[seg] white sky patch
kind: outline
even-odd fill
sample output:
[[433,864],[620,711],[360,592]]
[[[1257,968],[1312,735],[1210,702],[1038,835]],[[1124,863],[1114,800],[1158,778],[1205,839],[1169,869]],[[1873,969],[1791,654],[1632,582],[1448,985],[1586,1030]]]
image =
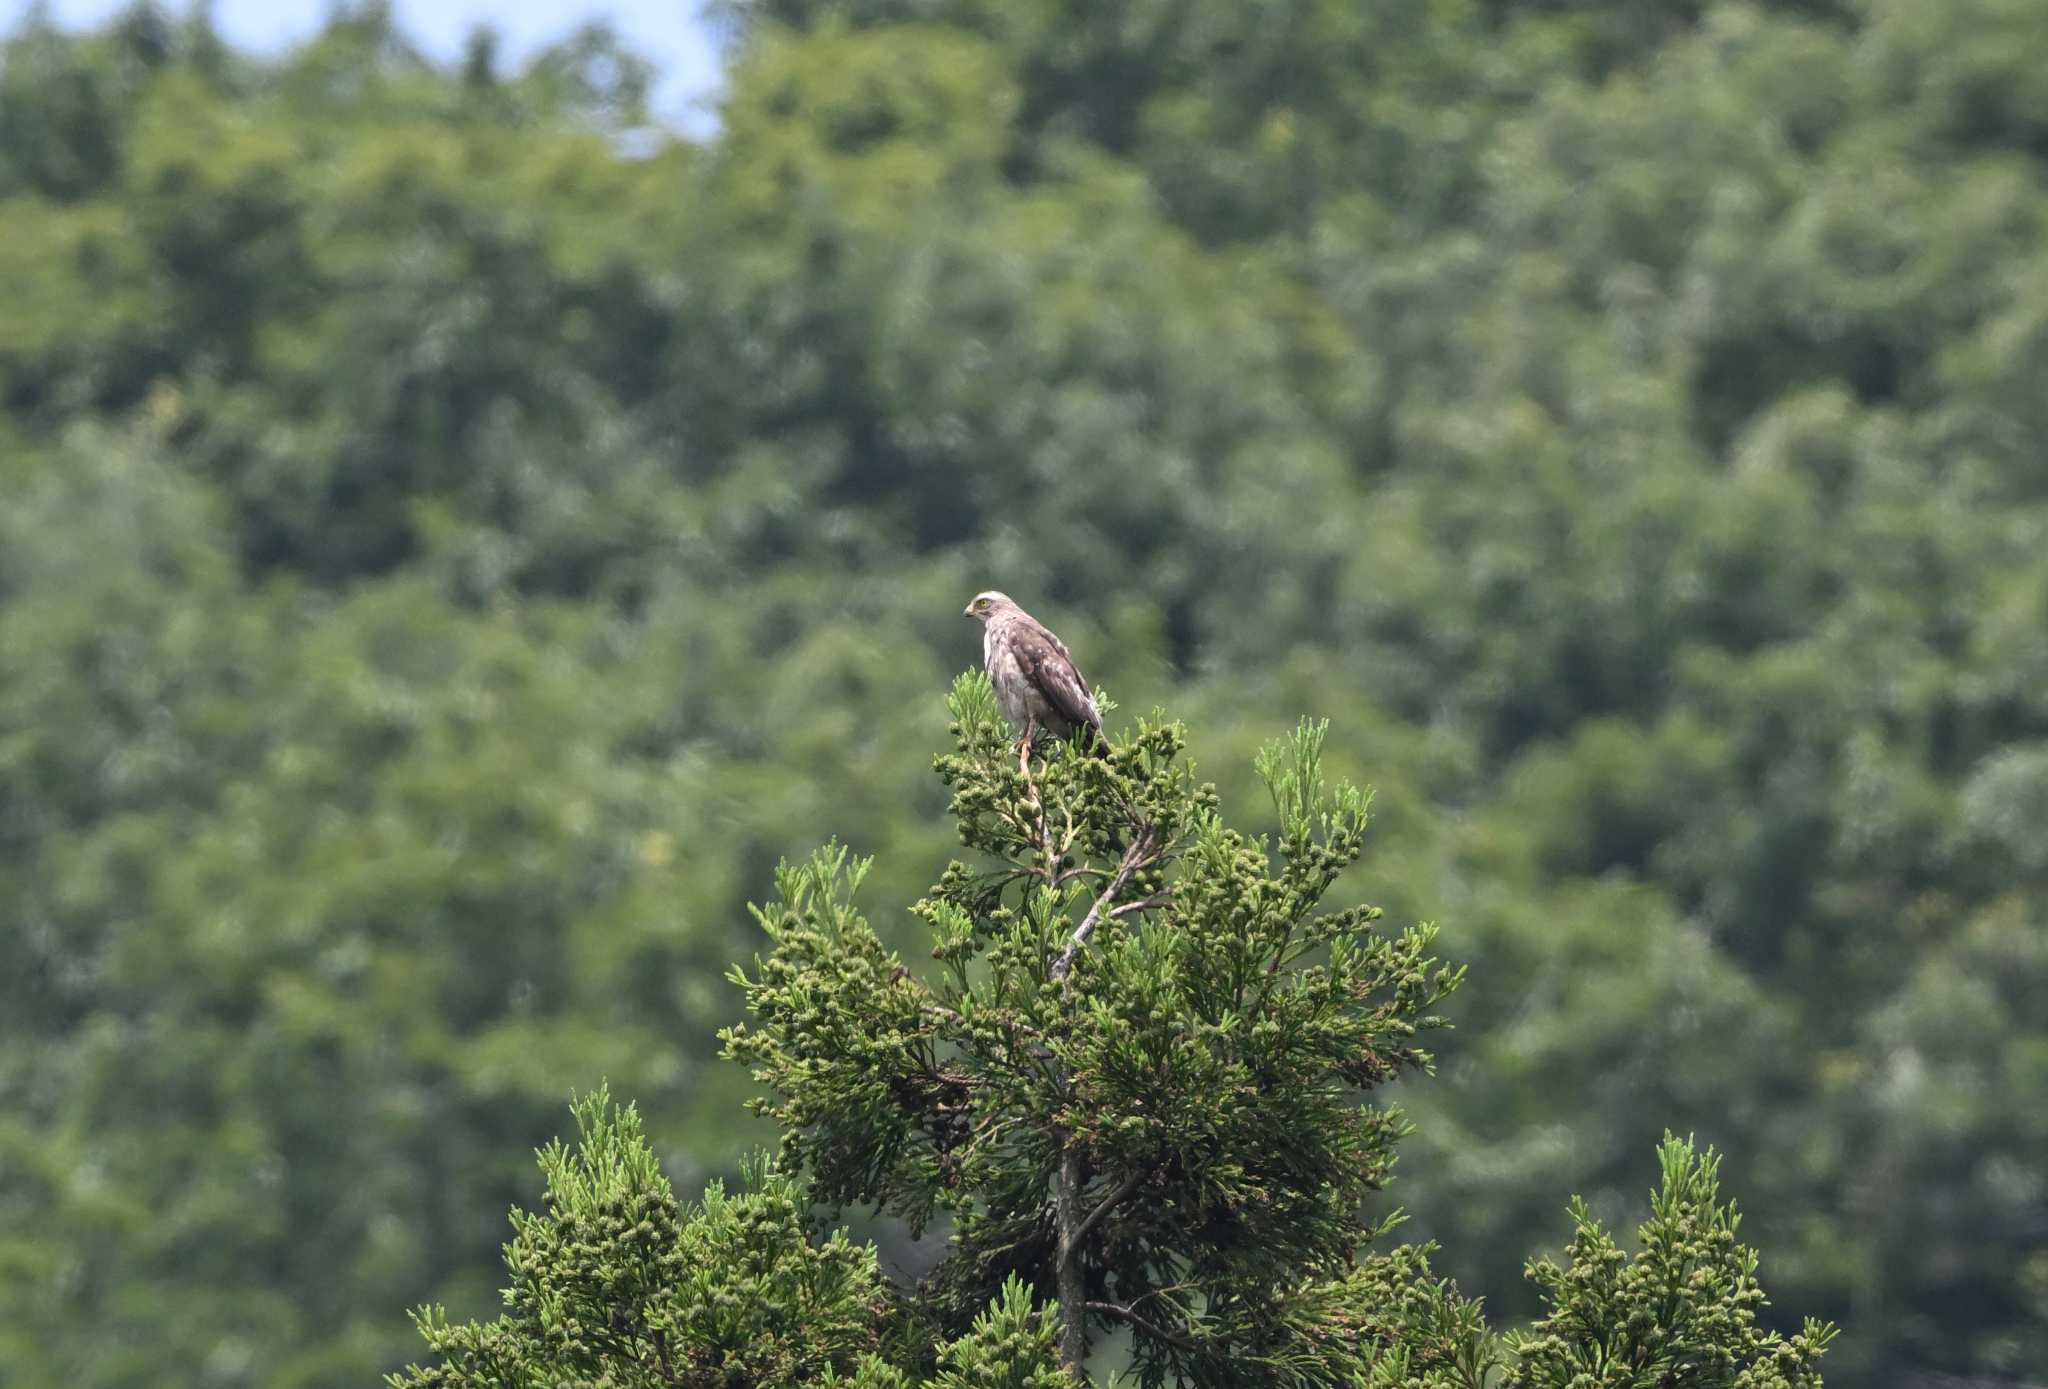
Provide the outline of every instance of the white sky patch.
[[[719,51],[710,30],[699,18],[697,0],[610,0],[580,8],[553,0],[397,0],[393,7],[401,31],[424,52],[444,64],[458,61],[469,33],[480,23],[488,23],[501,34],[501,53],[508,71],[592,19],[607,19],[631,47],[655,64],[654,114],[666,123],[701,136],[716,126],[713,105],[721,78]],[[224,37],[238,48],[273,54],[316,33],[334,7],[331,0],[214,0],[214,22]],[[49,0],[49,10],[60,27],[95,27],[127,7],[131,0]],[[0,0],[0,31],[14,31],[30,8],[31,0]],[[186,6],[174,2],[164,7],[173,14],[183,13]]]

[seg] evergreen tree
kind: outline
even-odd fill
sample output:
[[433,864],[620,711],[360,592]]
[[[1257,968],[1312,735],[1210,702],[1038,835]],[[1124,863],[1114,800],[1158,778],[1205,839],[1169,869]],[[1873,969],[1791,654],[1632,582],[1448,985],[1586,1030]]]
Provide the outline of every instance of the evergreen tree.
[[[1550,1311],[1531,1331],[1498,1339],[1419,1246],[1384,1244],[1399,1213],[1368,1214],[1407,1126],[1377,1089],[1432,1064],[1420,1041],[1463,972],[1433,958],[1434,927],[1386,930],[1376,907],[1325,903],[1361,852],[1370,797],[1321,773],[1324,725],[1305,723],[1257,759],[1280,826],[1269,839],[1225,826],[1213,788],[1195,780],[1179,724],[1150,719],[1099,759],[1066,747],[1039,761],[1017,755],[985,677],[975,673],[952,690],[954,750],[936,761],[964,842],[987,862],[953,862],[912,910],[934,935],[932,979],[909,970],[853,905],[869,864],[834,846],[777,873],[777,900],[756,912],[774,948],[738,981],[754,1023],[727,1031],[727,1051],[772,1092],[753,1105],[782,1127],[781,1153],[745,1194],[681,1212],[629,1112],[613,1112],[602,1094],[577,1106],[581,1148],[546,1150],[547,1214],[515,1215],[505,1318],[458,1326],[427,1310],[418,1325],[442,1364],[392,1379],[396,1389],[569,1384],[1050,1385],[1084,1378],[1093,1334],[1128,1329],[1132,1371],[1143,1386],[1396,1385],[1481,1389],[1497,1371],[1513,1386],[1702,1384],[1807,1389],[1834,1329],[1811,1321],[1791,1340],[1757,1328],[1756,1253],[1736,1243],[1734,1209],[1717,1205],[1716,1158],[1666,1138],[1663,1186],[1631,1260],[1579,1205],[1570,1266],[1530,1265]],[[871,1205],[922,1232],[938,1213],[950,1220],[946,1257],[915,1287],[892,1287],[843,1231],[807,1238],[802,1215],[809,1203]]]

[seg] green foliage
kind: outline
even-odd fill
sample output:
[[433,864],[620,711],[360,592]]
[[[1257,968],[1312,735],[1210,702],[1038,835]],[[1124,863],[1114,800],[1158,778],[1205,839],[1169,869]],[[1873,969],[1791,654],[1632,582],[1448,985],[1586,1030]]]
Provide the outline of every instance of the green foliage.
[[964,1334],[935,1348],[910,1348],[911,1357],[935,1362],[935,1376],[915,1380],[881,1353],[897,1314],[871,1246],[855,1246],[842,1230],[821,1241],[811,1238],[806,1191],[768,1163],[751,1169],[738,1196],[714,1181],[699,1204],[681,1206],[659,1169],[633,1106],[616,1107],[602,1088],[572,1105],[580,1140],[573,1151],[556,1140],[538,1154],[549,1198],[544,1214],[513,1210],[514,1239],[505,1247],[507,1312],[493,1322],[452,1323],[442,1307],[421,1308],[413,1321],[438,1363],[386,1377],[393,1389],[483,1389],[599,1383],[621,1386],[719,1386],[726,1389],[813,1383],[852,1389],[985,1389],[1054,1389],[1072,1383],[1057,1364],[1051,1318],[1014,1277]]
[[684,1209],[661,1174],[633,1107],[616,1110],[602,1088],[573,1106],[581,1140],[573,1152],[556,1141],[539,1154],[549,1196],[545,1214],[513,1213],[515,1236],[504,1252],[513,1280],[505,1295],[509,1311],[492,1324],[451,1324],[440,1308],[422,1309],[414,1322],[441,1364],[389,1377],[393,1389],[603,1383],[622,1386],[720,1385],[732,1389],[814,1382],[850,1369],[873,1352],[886,1310],[873,1247],[857,1248],[842,1234],[818,1245],[808,1239],[803,1195],[787,1176],[765,1167],[750,1174],[747,1190],[731,1198],[714,1182],[700,1204]]
[[[964,1324],[1016,1277],[1059,1292],[1071,1317],[1133,1328],[1137,1372],[1145,1383],[1227,1384],[1259,1365],[1278,1383],[1336,1383],[1365,1364],[1346,1330],[1367,1314],[1355,1273],[1362,1201],[1388,1179],[1402,1120],[1364,1096],[1431,1057],[1417,1041],[1460,976],[1429,956],[1433,930],[1381,931],[1374,907],[1317,908],[1362,847],[1366,798],[1350,786],[1322,795],[1319,728],[1304,728],[1260,759],[1286,815],[1275,846],[1223,826],[1212,789],[1194,782],[1179,725],[1148,720],[1101,759],[1068,753],[1030,770],[1017,765],[985,676],[973,673],[953,690],[955,752],[938,760],[963,840],[995,865],[952,864],[913,912],[931,928],[940,974],[929,984],[906,968],[851,905],[867,866],[835,848],[778,874],[778,903],[757,913],[776,947],[741,983],[754,1024],[727,1032],[728,1051],[775,1094],[756,1106],[783,1129],[783,1157],[834,1204],[868,1202],[921,1228],[937,1209],[951,1216],[948,1255],[927,1281],[942,1323]],[[1052,1188],[1073,1202],[1074,1220],[1047,1207]]]
[[965,1334],[944,1346],[939,1355],[939,1374],[928,1382],[932,1389],[1062,1389],[1072,1383],[1056,1359],[1053,1319],[1047,1309],[1034,1305],[1029,1286],[1013,1275]]
[[1617,1386],[1699,1385],[1706,1389],[1815,1389],[1821,1382],[1814,1366],[1836,1334],[1836,1327],[1807,1318],[1800,1333],[1789,1338],[1761,1331],[1754,1322],[1766,1299],[1755,1277],[1757,1252],[1735,1238],[1741,1220],[1733,1204],[1718,1205],[1718,1155],[1667,1135],[1659,1151],[1662,1178],[1634,1255],[1626,1254],[1579,1200],[1571,1208],[1577,1229],[1568,1250],[1569,1268],[1543,1257],[1530,1263],[1527,1276],[1542,1289],[1547,1312],[1529,1331],[1506,1338],[1515,1363],[1503,1383],[1510,1386],[1562,1386],[1590,1383]]
[[[776,1094],[754,1104],[783,1128],[783,1154],[811,1183],[766,1168],[737,1201],[714,1185],[701,1208],[682,1216],[630,1109],[615,1114],[604,1091],[576,1105],[582,1145],[542,1151],[551,1204],[545,1218],[515,1213],[506,1317],[454,1326],[436,1309],[415,1318],[439,1365],[392,1377],[393,1389],[569,1383],[742,1385],[813,1382],[881,1389],[1048,1388],[1085,1381],[1090,1325],[1127,1327],[1139,1384],[1484,1389],[1498,1370],[1510,1386],[1718,1384],[1756,1389],[1820,1389],[1814,1368],[1836,1330],[1813,1319],[1790,1341],[1755,1326],[1764,1298],[1733,1207],[1718,1205],[1718,1156],[1665,1136],[1663,1182],[1630,1260],[1575,1197],[1570,1271],[1543,1257],[1527,1269],[1551,1309],[1531,1330],[1496,1340],[1473,1302],[1430,1271],[1430,1246],[1370,1247],[1396,1221],[1364,1222],[1363,1199],[1385,1179],[1402,1126],[1368,1096],[1401,1070],[1427,1070],[1431,1058],[1411,1043],[1460,976],[1424,957],[1429,931],[1386,937],[1372,908],[1317,909],[1328,888],[1358,857],[1366,797],[1345,785],[1323,794],[1323,724],[1305,724],[1256,759],[1283,818],[1278,855],[1221,827],[1212,788],[1194,783],[1178,725],[1150,721],[1097,757],[1076,744],[1032,771],[997,722],[988,677],[974,672],[954,684],[955,751],[938,759],[963,839],[1003,866],[980,874],[956,860],[913,911],[935,931],[939,981],[923,983],[886,950],[851,902],[870,866],[835,846],[777,872],[778,905],[756,912],[776,948],[738,982],[757,1025],[726,1032],[727,1049]],[[815,1241],[801,1215],[813,1195],[907,1215],[916,1235],[936,1208],[951,1216],[947,1256],[912,1290],[884,1287],[872,1247],[855,1251],[843,1230]]]

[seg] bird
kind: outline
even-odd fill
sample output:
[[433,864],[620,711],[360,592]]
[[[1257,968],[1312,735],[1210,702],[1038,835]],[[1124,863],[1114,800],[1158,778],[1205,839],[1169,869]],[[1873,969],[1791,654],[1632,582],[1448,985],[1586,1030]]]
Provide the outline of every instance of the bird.
[[977,594],[962,612],[984,623],[984,660],[1000,710],[1006,719],[1020,730],[1020,760],[1027,757],[1034,733],[1041,727],[1064,739],[1083,727],[1092,732],[1087,751],[1099,757],[1108,751],[1100,713],[1088,686],[1061,640],[1002,592],[990,590]]

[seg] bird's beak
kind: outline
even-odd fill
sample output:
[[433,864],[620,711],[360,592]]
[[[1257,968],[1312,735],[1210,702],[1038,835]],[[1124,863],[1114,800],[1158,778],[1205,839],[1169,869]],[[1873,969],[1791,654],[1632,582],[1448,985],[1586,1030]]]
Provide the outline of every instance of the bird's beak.
[[962,616],[973,616],[973,609],[972,604],[962,609]]

